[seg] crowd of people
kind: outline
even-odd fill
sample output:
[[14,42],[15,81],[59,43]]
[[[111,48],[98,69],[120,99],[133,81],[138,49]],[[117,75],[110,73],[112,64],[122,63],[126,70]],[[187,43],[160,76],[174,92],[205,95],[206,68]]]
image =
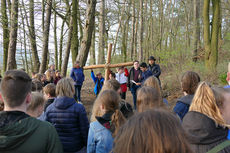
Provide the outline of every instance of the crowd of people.
[[[181,88],[185,95],[178,99],[176,104],[171,111],[168,102],[163,96],[160,79],[161,70],[159,65],[155,63],[156,59],[152,56],[150,56],[148,65],[144,62],[139,65],[139,61],[133,61],[133,67],[129,70],[123,67],[118,68],[116,73],[110,72],[110,79],[106,81],[100,72],[95,75],[93,69],[91,72],[91,77],[95,85],[94,92],[96,96],[90,116],[87,115],[81,96],[81,89],[85,79],[84,72],[78,61],[74,64],[69,77],[61,77],[59,71],[55,70],[54,65],[51,65],[45,74],[32,74],[31,78],[27,73],[21,70],[10,70],[6,72],[1,80],[0,85],[0,152],[5,153],[97,153],[207,153],[226,153],[230,152],[230,136],[229,132],[230,124],[230,90],[229,86],[222,87],[210,85],[208,82],[202,81],[198,73],[192,71],[188,71],[183,74],[181,78]],[[133,104],[126,101],[126,93],[129,88],[133,97]],[[226,80],[230,82],[230,71]]]

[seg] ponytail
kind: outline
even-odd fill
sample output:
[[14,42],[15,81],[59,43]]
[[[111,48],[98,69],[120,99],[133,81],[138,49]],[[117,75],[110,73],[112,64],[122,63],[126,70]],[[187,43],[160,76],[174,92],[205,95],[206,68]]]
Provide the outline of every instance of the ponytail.
[[120,127],[125,123],[126,119],[125,118],[121,112],[121,111],[117,109],[117,111],[116,109],[112,116],[111,120],[113,125],[115,129],[113,133],[113,137],[115,137]]
[[197,89],[190,107],[189,111],[194,111],[199,112],[209,117],[214,120],[216,124],[223,126],[226,126],[225,122],[222,116],[219,108],[217,103],[217,99],[221,95],[214,90],[213,90],[209,84],[205,82],[201,82]]

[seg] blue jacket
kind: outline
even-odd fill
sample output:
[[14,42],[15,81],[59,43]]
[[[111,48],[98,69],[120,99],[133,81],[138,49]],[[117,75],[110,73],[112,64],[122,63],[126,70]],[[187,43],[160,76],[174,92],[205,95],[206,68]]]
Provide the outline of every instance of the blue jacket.
[[104,82],[104,78],[103,77],[99,80],[97,76],[96,78],[93,71],[91,71],[91,77],[95,84],[94,91],[95,94],[98,95],[102,87]]
[[97,121],[90,123],[90,127],[88,137],[87,149],[87,153],[109,153],[112,149],[114,138],[113,140],[112,133],[110,131],[103,126]]
[[76,103],[77,102],[73,99],[75,98],[63,97],[59,97],[55,99],[55,101],[50,105],[49,105],[44,114],[44,120],[45,120],[53,124],[57,131],[59,135],[61,141],[63,145],[64,152],[76,152],[83,148],[83,147],[87,145],[87,140],[88,134],[89,124],[85,109],[83,105]]
[[85,77],[83,71],[83,69],[81,68],[72,68],[70,75],[70,76],[74,81],[76,86],[77,85],[82,85],[84,81]]
[[178,100],[174,108],[173,109],[174,112],[179,116],[182,121],[185,115],[186,115],[189,110],[190,105],[194,96],[195,95],[187,95],[179,99]]
[[146,71],[141,73],[141,81],[142,83],[149,77],[153,75],[152,71],[148,70],[146,70]]

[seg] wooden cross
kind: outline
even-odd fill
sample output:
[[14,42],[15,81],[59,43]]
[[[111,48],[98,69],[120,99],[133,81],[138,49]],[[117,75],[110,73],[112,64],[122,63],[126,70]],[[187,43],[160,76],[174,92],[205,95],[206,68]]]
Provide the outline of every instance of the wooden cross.
[[132,66],[133,64],[133,62],[120,63],[116,64],[111,64],[111,54],[112,50],[112,46],[111,42],[108,46],[107,59],[106,64],[94,65],[87,66],[83,67],[84,70],[93,69],[101,68],[105,68],[105,80],[109,80],[109,76],[110,68],[122,67],[122,66],[126,67],[124,66]]

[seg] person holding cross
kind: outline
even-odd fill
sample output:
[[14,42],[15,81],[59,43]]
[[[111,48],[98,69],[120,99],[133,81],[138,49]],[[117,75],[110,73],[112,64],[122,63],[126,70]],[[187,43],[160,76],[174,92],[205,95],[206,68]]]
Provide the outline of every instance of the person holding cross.
[[99,94],[104,83],[104,79],[105,80],[102,75],[101,72],[97,73],[95,78],[95,76],[93,70],[91,70],[91,77],[95,84],[94,91],[95,95],[98,96],[98,94]]
[[136,110],[136,93],[137,89],[141,86],[141,73],[142,73],[139,67],[139,60],[138,62],[137,60],[133,62],[133,67],[130,69],[129,74],[128,81],[128,85],[127,85],[129,88],[133,96],[134,109]]

